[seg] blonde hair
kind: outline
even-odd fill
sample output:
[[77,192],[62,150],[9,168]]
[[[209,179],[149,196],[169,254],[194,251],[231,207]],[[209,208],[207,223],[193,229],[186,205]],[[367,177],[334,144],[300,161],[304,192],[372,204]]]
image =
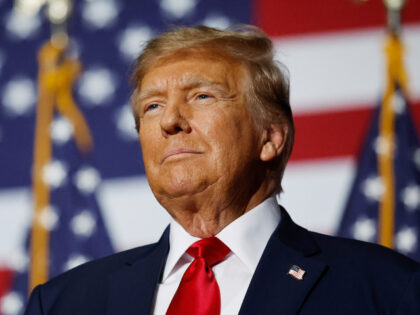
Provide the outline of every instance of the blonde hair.
[[274,60],[274,51],[272,42],[263,31],[254,26],[246,25],[241,25],[225,30],[220,30],[204,26],[190,27],[181,27],[158,36],[147,42],[142,52],[138,57],[132,77],[135,86],[132,97],[132,103],[137,129],[139,131],[139,117],[137,113],[136,98],[143,79],[151,66],[161,59],[180,53],[192,51],[204,51],[237,61],[247,69],[250,83],[249,90],[246,96],[248,108],[253,115],[257,125],[263,128],[268,128],[272,124],[278,123],[284,128],[286,138],[284,148],[276,166],[276,172],[280,180],[292,151],[294,140],[294,126],[289,99],[289,82],[286,67]]

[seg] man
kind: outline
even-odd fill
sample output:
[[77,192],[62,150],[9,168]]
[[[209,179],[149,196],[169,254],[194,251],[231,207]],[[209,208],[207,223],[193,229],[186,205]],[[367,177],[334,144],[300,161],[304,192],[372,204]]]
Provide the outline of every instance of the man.
[[36,288],[32,294],[26,314],[279,314],[420,314],[420,264],[390,250],[375,245],[332,237],[310,232],[294,224],[285,210],[277,205],[274,195],[281,191],[280,182],[293,145],[294,128],[289,101],[288,81],[284,73],[273,60],[272,42],[255,27],[246,27],[238,31],[221,31],[205,27],[179,29],[159,36],[148,43],[138,59],[134,74],[135,88],[132,100],[148,181],[156,198],[174,218],[158,243],[124,252],[80,266]]

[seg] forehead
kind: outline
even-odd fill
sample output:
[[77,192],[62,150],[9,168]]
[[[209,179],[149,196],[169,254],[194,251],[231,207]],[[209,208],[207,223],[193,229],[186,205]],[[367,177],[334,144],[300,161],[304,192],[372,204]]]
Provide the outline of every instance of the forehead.
[[208,52],[180,52],[167,57],[158,59],[149,66],[141,82],[139,89],[140,93],[147,89],[154,87],[169,88],[170,84],[183,87],[217,84],[226,86],[228,88],[238,88],[247,76],[244,66],[231,58]]

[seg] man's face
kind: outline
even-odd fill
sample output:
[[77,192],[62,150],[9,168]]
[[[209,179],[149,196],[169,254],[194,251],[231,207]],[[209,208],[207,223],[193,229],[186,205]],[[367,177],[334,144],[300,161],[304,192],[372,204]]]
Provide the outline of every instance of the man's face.
[[174,198],[182,196],[193,196],[210,188],[222,194],[232,193],[240,187],[250,185],[259,159],[261,144],[261,138],[253,119],[245,104],[245,97],[248,75],[244,68],[237,63],[196,54],[192,54],[188,56],[173,57],[152,65],[142,80],[138,101],[138,114],[140,118],[140,128],[139,133],[146,173],[152,190],[159,201],[163,198]]

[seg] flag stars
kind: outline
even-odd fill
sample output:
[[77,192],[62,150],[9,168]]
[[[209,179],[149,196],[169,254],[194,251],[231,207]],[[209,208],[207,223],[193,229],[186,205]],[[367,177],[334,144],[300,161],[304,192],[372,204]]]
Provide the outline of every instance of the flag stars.
[[374,241],[374,237],[376,236],[376,224],[375,220],[367,218],[368,217],[364,217],[360,218],[354,223],[353,228],[353,237],[360,240],[364,241],[368,241],[370,242]]
[[29,259],[28,254],[23,248],[20,248],[13,251],[8,258],[10,259],[10,264],[12,267],[16,272],[22,272],[26,271],[29,263]]
[[401,198],[408,210],[415,210],[419,208],[420,204],[420,186],[413,184],[411,184],[403,189],[401,193]]
[[96,68],[88,70],[82,75],[78,89],[78,92],[83,99],[89,104],[93,106],[101,105],[111,99],[115,92],[115,83],[116,81],[111,71],[106,68],[98,67],[100,68]]
[[96,227],[96,220],[92,213],[88,210],[85,210],[74,216],[70,223],[71,227],[72,230],[75,235],[83,237],[90,237],[94,231]]
[[135,141],[138,139],[138,135],[135,129],[135,123],[132,112],[130,104],[126,104],[116,112],[115,117],[115,121],[119,136],[125,140],[132,141],[130,140]]
[[67,175],[67,167],[62,161],[56,160],[54,160],[49,163],[45,165],[42,171],[42,178],[46,184],[50,185],[50,187],[55,188],[57,188],[61,186],[65,182]]
[[1,314],[8,315],[16,315],[21,314],[22,311],[24,306],[24,299],[21,294],[13,291],[9,293],[2,297],[0,305]]
[[393,97],[392,98],[392,103],[393,109],[396,114],[401,114],[404,112],[405,108],[405,102],[403,96],[400,94],[402,93],[394,93]]
[[180,19],[189,14],[193,11],[196,6],[197,2],[197,0],[161,0],[160,3],[160,8],[168,15],[176,19]]
[[375,141],[373,147],[375,152],[379,155],[387,155],[387,156],[391,155],[392,151],[394,148],[394,144],[390,138],[388,137],[382,136],[378,136]]
[[226,17],[221,15],[213,14],[211,14],[204,19],[202,24],[209,27],[220,29],[224,29],[228,28],[231,24],[230,20]]
[[141,45],[152,37],[153,33],[149,27],[145,26],[130,26],[122,32],[118,41],[118,46],[120,51],[124,58],[131,62],[138,56],[141,50]]
[[22,77],[20,78],[16,78],[9,81],[4,88],[2,95],[2,101],[5,108],[5,112],[12,116],[17,116],[27,114],[34,108],[36,101],[36,90],[34,82],[30,79],[26,77]]
[[30,38],[34,36],[39,30],[41,26],[41,18],[37,15],[32,15],[26,14],[18,10],[12,9],[9,14],[6,18],[6,22],[5,23],[6,29],[9,34],[11,38],[16,39],[22,40]]
[[41,210],[37,218],[38,221],[46,230],[51,231],[55,229],[58,225],[59,219],[56,208],[50,205]]
[[93,29],[101,29],[106,28],[111,26],[115,23],[119,13],[119,8],[116,2],[112,0],[97,0],[93,1],[86,1],[81,13],[82,13],[82,17],[85,22],[89,26]]
[[74,129],[72,124],[71,124],[67,118],[63,117],[59,117],[54,119],[51,125],[51,137],[55,144],[63,144],[69,141],[71,138],[73,134]]
[[363,183],[362,186],[362,190],[364,194],[369,200],[376,201],[380,201],[384,193],[385,189],[382,179],[380,176],[370,176],[372,177],[368,177]]
[[80,254],[76,254],[71,256],[70,257],[65,264],[64,269],[64,271],[66,271],[76,267],[80,265],[89,261],[89,259],[85,256]]
[[407,254],[414,251],[417,245],[417,233],[415,228],[408,227],[404,227],[396,234],[395,239],[395,245],[397,250],[405,254]]
[[83,193],[88,194],[93,193],[96,189],[100,181],[100,176],[97,170],[94,168],[90,166],[86,166],[81,168],[76,172],[76,173],[74,177],[74,182],[78,189]]

